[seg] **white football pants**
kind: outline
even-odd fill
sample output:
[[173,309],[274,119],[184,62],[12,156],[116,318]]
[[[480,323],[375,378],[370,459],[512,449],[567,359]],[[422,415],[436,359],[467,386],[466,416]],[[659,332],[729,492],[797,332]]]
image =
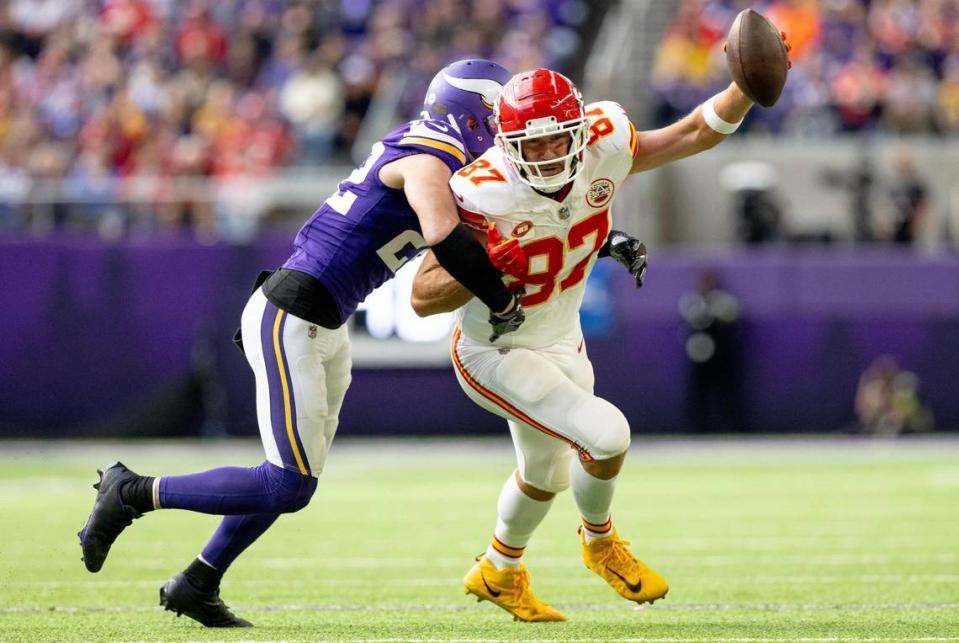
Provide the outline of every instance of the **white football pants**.
[[351,366],[350,343],[346,326],[329,330],[283,311],[268,301],[260,288],[251,295],[242,315],[241,326],[245,353],[256,378],[256,401],[258,424],[267,460],[276,465],[307,475],[320,476],[338,424],[338,417],[346,391],[351,381]]
[[485,409],[507,419],[516,450],[521,477],[535,488],[550,492],[559,492],[569,487],[569,464],[575,451],[582,460],[607,459],[627,451],[630,441],[630,430],[626,418],[614,405],[593,395],[594,373],[586,353],[581,332],[576,331],[547,347],[538,349],[502,348],[468,338],[457,328],[452,337],[452,356],[457,377],[462,388],[472,400]]

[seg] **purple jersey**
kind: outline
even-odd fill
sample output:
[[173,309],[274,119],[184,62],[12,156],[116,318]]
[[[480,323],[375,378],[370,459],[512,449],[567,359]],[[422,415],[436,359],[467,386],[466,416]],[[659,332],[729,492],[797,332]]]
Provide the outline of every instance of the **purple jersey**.
[[407,201],[404,191],[388,188],[377,178],[384,165],[406,156],[425,153],[439,157],[454,173],[466,164],[467,156],[461,135],[448,123],[430,120],[418,120],[406,124],[394,130],[374,145],[367,160],[340,183],[338,192],[327,199],[298,232],[294,242],[295,251],[282,267],[308,273],[323,283],[336,300],[342,320],[346,320],[372,291],[393,276],[399,268],[427,247],[417,216]]

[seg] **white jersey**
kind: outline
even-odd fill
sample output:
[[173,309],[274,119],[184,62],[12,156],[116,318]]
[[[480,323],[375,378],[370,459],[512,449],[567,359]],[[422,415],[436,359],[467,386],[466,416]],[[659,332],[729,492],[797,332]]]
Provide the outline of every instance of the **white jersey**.
[[[475,229],[485,231],[490,223],[495,224],[504,239],[518,238],[529,260],[529,274],[521,281],[526,293],[523,300],[527,320],[519,329],[498,339],[494,345],[536,348],[551,344],[578,328],[580,307],[583,299],[585,282],[610,231],[612,199],[617,189],[629,174],[636,150],[636,133],[623,108],[614,102],[604,101],[587,105],[586,113],[589,119],[589,142],[584,153],[584,166],[562,200],[542,195],[521,181],[499,146],[492,147],[478,159],[454,174],[450,181],[463,223]],[[489,309],[475,297],[459,311],[459,323],[465,335],[476,341],[487,341],[490,333]]]

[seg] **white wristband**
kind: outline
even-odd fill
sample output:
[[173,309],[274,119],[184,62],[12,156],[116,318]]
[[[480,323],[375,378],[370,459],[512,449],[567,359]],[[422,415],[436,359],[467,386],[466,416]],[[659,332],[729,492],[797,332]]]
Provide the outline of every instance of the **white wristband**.
[[725,135],[729,135],[736,131],[743,121],[741,120],[736,123],[731,123],[724,120],[717,114],[714,107],[714,103],[717,96],[715,95],[706,100],[702,105],[702,111],[705,121],[710,128],[719,133]]

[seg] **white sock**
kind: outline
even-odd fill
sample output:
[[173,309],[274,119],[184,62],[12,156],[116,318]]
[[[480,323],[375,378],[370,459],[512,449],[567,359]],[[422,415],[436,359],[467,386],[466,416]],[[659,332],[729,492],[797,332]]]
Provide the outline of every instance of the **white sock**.
[[609,511],[614,493],[616,477],[606,480],[597,478],[586,472],[579,460],[574,460],[571,464],[571,486],[576,504],[581,514],[587,543],[597,539],[609,537],[612,532],[612,525]]
[[498,499],[498,519],[494,534],[485,556],[499,569],[519,566],[526,546],[535,530],[548,513],[552,500],[542,501],[531,498],[521,491],[516,481],[514,472],[507,480]]

